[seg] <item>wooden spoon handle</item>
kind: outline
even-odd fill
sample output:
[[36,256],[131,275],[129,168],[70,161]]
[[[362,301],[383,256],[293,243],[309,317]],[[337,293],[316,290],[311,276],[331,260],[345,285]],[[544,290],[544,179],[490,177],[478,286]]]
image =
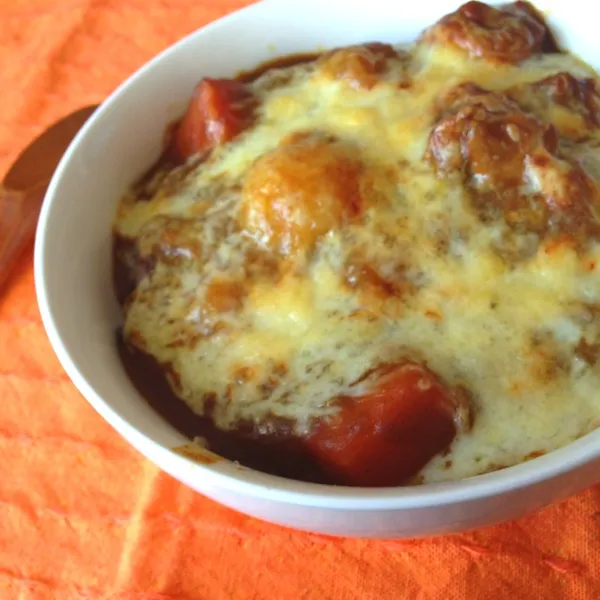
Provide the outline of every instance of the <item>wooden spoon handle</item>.
[[26,191],[16,191],[0,186],[0,291],[12,272],[21,255],[34,238],[37,224],[48,181],[42,181]]

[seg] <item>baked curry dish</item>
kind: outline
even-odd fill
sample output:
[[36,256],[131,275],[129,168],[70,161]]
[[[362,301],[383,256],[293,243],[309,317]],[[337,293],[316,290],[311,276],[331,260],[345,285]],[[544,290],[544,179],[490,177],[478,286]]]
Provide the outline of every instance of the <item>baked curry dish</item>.
[[539,11],[525,1],[493,7],[471,1],[432,25],[409,47],[370,42],[310,56],[288,57],[232,79],[204,79],[198,83],[184,117],[170,128],[162,159],[121,199],[114,227],[115,278],[124,320],[119,342],[124,363],[142,394],[179,429],[219,455],[265,471],[297,479],[349,486],[393,486],[455,480],[514,465],[567,444],[600,425],[600,93],[595,72],[571,54],[559,50]]

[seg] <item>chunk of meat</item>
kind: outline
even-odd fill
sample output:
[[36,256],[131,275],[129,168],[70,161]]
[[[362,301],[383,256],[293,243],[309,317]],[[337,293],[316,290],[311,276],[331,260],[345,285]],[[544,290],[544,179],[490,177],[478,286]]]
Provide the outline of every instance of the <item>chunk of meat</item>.
[[463,5],[453,13],[447,15],[426,31],[424,37],[425,41],[434,43],[449,44],[466,52],[469,56],[485,59],[492,62],[517,64],[536,53],[552,47],[550,34],[542,18],[528,2],[516,2],[495,7],[476,1],[471,1]]
[[588,124],[598,127],[600,123],[600,98],[597,81],[590,78],[577,79],[568,73],[563,72],[535,83],[536,88],[547,95],[554,102],[582,115]]
[[316,134],[297,134],[284,141],[272,151],[258,158],[247,172],[243,188],[243,198],[240,218],[242,227],[267,246],[283,255],[289,255],[301,250],[310,250],[321,236],[362,214],[365,204],[360,192],[363,164],[352,148],[334,139]]
[[369,377],[370,382],[376,377],[373,387],[360,396],[342,398],[339,412],[331,418],[318,421],[306,442],[308,449],[323,469],[336,484],[362,486],[398,486],[419,472],[432,458],[449,447],[458,432],[471,426],[471,409],[465,390],[448,387],[438,376],[425,366],[409,359],[380,370]]
[[472,84],[463,84],[450,91],[445,104],[448,108],[445,115],[438,121],[431,134],[428,149],[429,160],[435,163],[441,172],[465,170],[470,178],[480,187],[495,186],[511,187],[521,182],[524,156],[540,146],[547,147],[553,152],[556,148],[556,138],[552,129],[524,113],[517,104],[500,94],[486,91]]
[[590,128],[597,130],[600,126],[600,96],[596,80],[589,78],[576,78],[564,71],[536,82],[518,86],[508,91],[509,95],[518,101],[521,106],[527,110],[532,112],[541,119],[551,123],[557,128],[561,135],[571,139],[578,140],[589,136]]
[[521,231],[541,233],[558,232],[581,237],[594,234],[599,230],[595,207],[598,201],[597,185],[577,163],[564,160],[559,156],[558,139],[555,128],[523,112],[516,102],[501,94],[485,91],[472,84],[463,84],[452,90],[442,104],[446,109],[431,132],[425,158],[442,176],[460,175],[470,189],[473,203],[480,217],[486,221],[502,217],[510,227]]
[[234,80],[204,78],[196,88],[186,113],[176,127],[173,141],[175,153],[180,159],[185,161],[192,156],[206,152],[233,139],[252,123],[256,101],[247,87],[241,82]]
[[499,94],[486,91],[472,84],[463,84],[451,90],[443,104],[448,108],[433,129],[429,140],[426,159],[442,175],[460,173],[475,192],[473,198],[477,209],[484,220],[489,220],[501,214],[510,222],[520,221],[527,229],[540,230],[544,228],[547,220],[547,211],[544,203],[526,198],[519,192],[524,180],[525,159],[537,148],[556,150],[556,137],[552,129],[524,114],[514,102]]
[[380,75],[385,71],[390,59],[399,58],[399,55],[393,47],[387,44],[379,43],[370,43],[333,50],[323,55],[318,62],[318,71],[328,77],[346,82],[351,88],[368,90],[373,88],[380,81]]
[[572,236],[575,240],[579,240],[600,235],[600,193],[597,183],[579,166],[555,157],[551,159],[544,153],[539,153],[527,158],[525,176],[527,182],[531,189],[540,194],[549,210],[548,221],[549,228]]

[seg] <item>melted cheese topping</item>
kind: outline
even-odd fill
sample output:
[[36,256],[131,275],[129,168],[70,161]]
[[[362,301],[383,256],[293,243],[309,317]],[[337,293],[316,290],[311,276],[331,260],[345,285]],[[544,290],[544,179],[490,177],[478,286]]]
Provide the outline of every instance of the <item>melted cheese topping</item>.
[[[474,427],[456,438],[448,455],[432,459],[420,475],[424,482],[458,479],[522,461],[534,453],[550,451],[590,431],[600,423],[600,368],[581,358],[575,350],[584,341],[592,347],[600,324],[592,307],[600,305],[599,244],[592,242],[582,251],[558,244],[550,248],[534,234],[518,234],[518,243],[534,249],[511,262],[497,249],[509,232],[504,221],[481,222],[471,205],[460,178],[439,178],[423,159],[444,92],[466,80],[489,90],[503,90],[566,71],[580,77],[595,77],[592,71],[569,54],[540,54],[518,65],[492,63],[467,57],[456,48],[420,43],[390,62],[386,73],[372,89],[358,88],[311,63],[268,72],[249,85],[259,101],[257,122],[234,140],[216,149],[204,163],[182,169],[155,183],[151,200],[140,201],[132,192],[121,201],[115,232],[151,249],[160,235],[166,254],[140,283],[126,306],[125,334],[131,342],[169,366],[174,391],[199,414],[209,406],[217,426],[229,429],[242,421],[267,426],[272,416],[292,420],[300,433],[309,429],[311,420],[337,410],[333,398],[353,393],[352,383],[373,367],[409,352],[423,358],[447,383],[466,385],[473,395],[476,412]],[[312,249],[273,276],[273,252],[259,236],[239,226],[244,203],[253,201],[242,194],[246,176],[257,158],[280,147],[282,140],[296,132],[319,132],[347,144],[366,167],[370,202],[363,219],[346,221],[319,237]],[[369,265],[383,278],[397,281],[403,291],[385,297],[348,283],[348,265]],[[598,171],[591,136],[571,150]],[[172,245],[153,224],[157,216],[176,218]],[[556,115],[563,125],[568,115],[557,108]]]

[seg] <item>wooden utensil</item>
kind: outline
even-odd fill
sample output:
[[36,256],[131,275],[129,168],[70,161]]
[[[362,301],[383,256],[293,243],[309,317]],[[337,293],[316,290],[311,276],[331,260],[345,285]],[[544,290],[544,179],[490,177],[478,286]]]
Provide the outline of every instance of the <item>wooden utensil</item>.
[[98,106],[88,106],[71,113],[48,128],[24,149],[5,176],[0,186],[0,293],[8,281],[18,259],[33,239],[45,193],[54,172],[62,156],[75,135]]

